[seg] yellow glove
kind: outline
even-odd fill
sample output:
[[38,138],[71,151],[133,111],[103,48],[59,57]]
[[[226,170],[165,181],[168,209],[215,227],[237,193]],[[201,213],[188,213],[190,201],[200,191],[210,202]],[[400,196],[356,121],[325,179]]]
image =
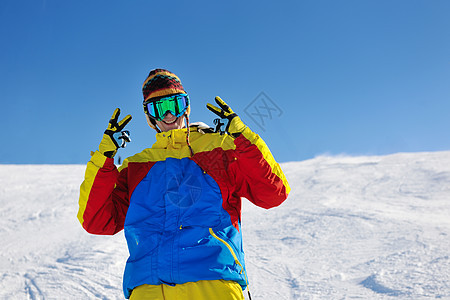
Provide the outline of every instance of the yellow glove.
[[244,130],[246,126],[239,117],[219,96],[215,97],[215,101],[220,107],[220,108],[213,105],[209,103],[207,104],[207,108],[221,118],[221,120],[216,119],[215,122],[216,124],[220,124],[225,126],[225,131],[229,134],[235,137],[239,136]]
[[116,108],[109,122],[108,126],[103,135],[102,140],[99,146],[99,152],[108,157],[111,158],[116,154],[118,148],[122,147],[123,149],[126,145],[126,142],[130,142],[129,131],[122,131],[125,126],[131,121],[132,117],[131,115],[128,115],[119,122],[117,122],[118,118],[120,114],[120,109]]

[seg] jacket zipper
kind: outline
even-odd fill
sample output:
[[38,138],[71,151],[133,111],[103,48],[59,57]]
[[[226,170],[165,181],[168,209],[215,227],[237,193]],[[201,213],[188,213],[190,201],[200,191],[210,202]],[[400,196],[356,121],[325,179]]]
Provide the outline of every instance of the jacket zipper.
[[[248,282],[247,275],[243,266],[238,259],[237,256],[234,251],[230,244],[228,243],[223,239],[217,236],[212,229],[213,228],[209,228],[209,231],[212,236],[219,241],[225,245],[228,249],[232,255],[235,261],[235,263],[241,267],[241,271],[238,273],[240,274],[244,273],[244,277],[246,282],[247,288],[247,290],[249,286]],[[250,298],[251,300],[251,295]]]
[[209,231],[212,236],[216,239],[223,243],[228,249],[232,255],[235,261],[235,263],[241,267],[241,270],[239,274],[243,274],[241,273],[245,270],[244,269],[242,265],[238,259],[234,251],[229,243],[228,243],[224,240],[217,236],[212,229],[213,228],[209,228]]
[[238,259],[233,249],[229,243],[228,243],[223,239],[222,239],[216,235],[212,229],[213,228],[209,228],[209,231],[212,236],[219,241],[225,245],[228,249],[232,255],[235,261],[235,263],[241,267],[241,271],[238,273],[240,274],[244,273],[244,276],[247,287],[247,291],[249,296],[249,299],[252,300],[251,294],[250,293],[247,275],[243,266]]

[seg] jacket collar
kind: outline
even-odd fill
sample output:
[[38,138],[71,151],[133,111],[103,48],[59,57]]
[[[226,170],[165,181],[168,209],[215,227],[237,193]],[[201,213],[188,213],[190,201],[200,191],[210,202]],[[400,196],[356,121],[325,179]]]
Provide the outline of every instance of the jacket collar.
[[156,136],[157,141],[154,144],[152,148],[161,149],[172,148],[179,149],[183,146],[187,145],[186,139],[187,133],[187,129],[185,128],[181,128],[183,129],[176,129],[165,132],[157,133]]

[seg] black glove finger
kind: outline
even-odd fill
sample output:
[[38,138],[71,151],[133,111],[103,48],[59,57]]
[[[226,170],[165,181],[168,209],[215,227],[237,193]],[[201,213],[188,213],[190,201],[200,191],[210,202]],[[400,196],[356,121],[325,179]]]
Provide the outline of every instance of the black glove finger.
[[230,108],[220,97],[216,96],[215,98],[215,102],[226,112],[231,112],[231,109]]
[[113,114],[110,120],[109,121],[109,122],[111,126],[111,128],[117,128],[118,124],[117,123],[118,118],[120,114],[120,108],[116,108],[116,109]]
[[117,126],[118,131],[120,131],[131,121],[132,117],[131,115],[128,115],[118,123]]
[[207,106],[207,108],[215,114],[221,117],[222,118],[226,117],[225,116],[225,114],[223,110],[213,105],[208,103]]

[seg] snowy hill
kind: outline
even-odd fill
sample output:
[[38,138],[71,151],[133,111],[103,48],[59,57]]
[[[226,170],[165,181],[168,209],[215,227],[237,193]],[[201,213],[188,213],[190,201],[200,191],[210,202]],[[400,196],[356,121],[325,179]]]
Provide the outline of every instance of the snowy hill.
[[[287,163],[282,166],[293,190],[283,206],[270,210],[263,210],[245,201],[243,209],[243,223],[244,245],[252,299],[413,299],[450,298],[450,152],[401,154],[376,157],[319,157],[308,161]],[[83,178],[85,166],[76,165],[0,165],[0,299],[123,299],[121,286],[122,274],[128,252],[122,232],[115,236],[92,236],[83,231],[77,220],[79,186]]]

